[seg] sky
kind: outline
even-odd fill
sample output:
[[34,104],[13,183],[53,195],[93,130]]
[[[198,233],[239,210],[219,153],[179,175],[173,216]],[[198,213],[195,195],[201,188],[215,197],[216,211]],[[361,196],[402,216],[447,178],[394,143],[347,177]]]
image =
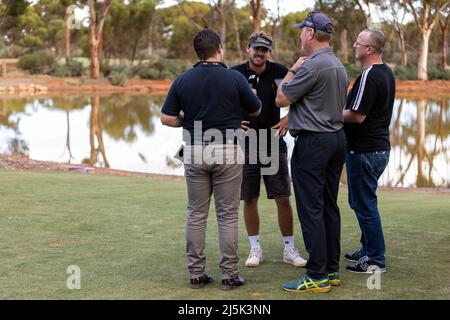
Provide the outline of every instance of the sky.
[[[284,15],[290,12],[294,12],[301,11],[308,8],[309,9],[313,8],[315,0],[280,0],[280,7],[281,15]],[[269,9],[275,15],[277,11],[277,0],[263,0],[265,7]],[[158,7],[166,7],[177,3],[177,0],[164,0],[162,5]],[[237,6],[241,6],[249,2],[248,1],[242,0],[236,0]],[[208,0],[195,0],[202,2],[207,3],[211,2]]]
[[[280,0],[280,11],[281,15],[286,15],[287,13],[294,12],[302,11],[306,9],[312,9],[314,5],[315,0]],[[275,15],[277,12],[277,0],[263,0],[264,6],[269,10],[269,14]],[[74,12],[77,19],[82,20],[89,17],[87,5],[83,8],[77,8]],[[179,1],[173,0],[163,0],[161,4],[156,8],[161,8],[170,6],[175,4]],[[249,2],[245,0],[236,0],[236,2],[239,7],[244,5]],[[210,0],[194,0],[197,1],[206,3],[210,3]]]

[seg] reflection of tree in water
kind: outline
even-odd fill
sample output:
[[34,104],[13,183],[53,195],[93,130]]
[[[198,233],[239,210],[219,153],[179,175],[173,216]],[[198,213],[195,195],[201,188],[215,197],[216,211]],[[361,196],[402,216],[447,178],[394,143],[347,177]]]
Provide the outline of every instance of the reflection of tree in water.
[[[415,101],[416,107],[416,116],[402,122],[400,117],[403,111],[404,100],[402,100],[396,114],[391,131],[391,143],[402,151],[410,157],[407,166],[403,168],[400,160],[400,175],[399,179],[395,184],[396,186],[404,184],[404,179],[415,159],[417,160],[417,172],[416,187],[422,187],[435,186],[432,175],[434,169],[434,161],[440,153],[444,153],[447,162],[448,162],[445,144],[450,132],[450,122],[448,121],[449,103],[448,98],[443,98],[438,104],[430,103],[423,99]],[[428,137],[434,138],[433,148],[427,151],[426,142]],[[425,164],[428,164],[428,172],[424,171]]]
[[[115,140],[122,140],[126,142],[133,142],[137,139],[136,129],[139,127],[145,134],[151,134],[154,130],[152,117],[158,114],[161,105],[164,97],[155,97],[133,96],[125,94],[117,94],[105,97],[100,97],[96,96],[90,97],[80,96],[56,98],[43,104],[47,107],[66,110],[67,128],[66,148],[69,154],[69,162],[73,158],[70,145],[70,111],[77,109],[82,109],[89,105],[91,109],[89,124],[90,133],[89,137],[90,149],[90,154],[89,158],[83,159],[82,162],[91,165],[103,165],[109,168],[109,163],[107,159],[103,137],[103,130]],[[98,154],[102,155],[103,163],[98,162]],[[142,160],[142,153],[140,157]]]
[[[22,139],[22,134],[19,129],[19,124],[21,119],[22,118],[18,115],[25,114],[26,105],[31,102],[29,99],[9,99],[3,98],[0,105],[0,125],[13,130],[14,136],[8,139],[6,148],[7,149],[3,151],[10,154],[28,157],[29,155],[29,147],[28,142]],[[13,116],[17,117],[12,121]]]
[[[82,160],[82,163],[88,164],[92,166],[97,165],[104,165],[105,167],[109,167],[109,163],[107,159],[103,139],[102,109],[99,96],[85,97],[87,96],[71,96],[67,97],[64,97],[49,99],[42,104],[49,109],[55,109],[64,110],[66,114],[67,131],[66,138],[66,148],[69,154],[69,164],[73,158],[71,149],[70,138],[70,112],[76,110],[81,110],[88,106],[91,108],[89,123],[89,133],[90,156]],[[98,156],[99,152],[102,155],[103,163],[98,163]]]
[[[87,163],[92,166],[96,165],[98,160],[98,153],[100,152],[103,158],[104,164],[105,167],[109,168],[109,163],[107,159],[104,145],[103,140],[103,131],[102,114],[100,102],[100,97],[96,96],[91,97],[91,102],[90,125],[90,158],[83,160],[83,163]],[[97,143],[98,147],[95,146],[95,138],[97,138]]]
[[14,129],[18,128],[18,124],[20,120],[20,117],[17,117],[16,122],[11,119],[13,115],[24,114],[26,106],[30,101],[27,99],[11,99],[3,98],[0,105],[0,125],[9,128]]
[[68,162],[70,164],[73,158],[74,158],[72,154],[70,139],[70,111],[84,109],[89,103],[88,97],[82,96],[68,96],[66,97],[57,98],[46,100],[42,105],[50,109],[55,109],[64,110],[66,113],[66,123],[67,127],[66,136],[66,144],[65,149],[67,149],[69,155]]
[[[102,99],[102,106],[104,127],[109,136],[116,140],[122,140],[128,143],[136,142],[137,136],[136,129],[140,129],[144,134],[148,136],[154,132],[154,127],[153,118],[158,115],[164,97],[131,96],[124,94],[117,94]],[[143,153],[139,151],[138,156],[142,162],[147,163],[147,159]]]
[[162,101],[161,97],[132,96],[124,94],[119,94],[102,99],[102,107],[104,122],[104,127],[109,136],[116,140],[122,140],[126,142],[133,142],[137,139],[136,129],[140,128],[145,134],[150,135],[154,130],[154,125],[151,119],[158,114]]

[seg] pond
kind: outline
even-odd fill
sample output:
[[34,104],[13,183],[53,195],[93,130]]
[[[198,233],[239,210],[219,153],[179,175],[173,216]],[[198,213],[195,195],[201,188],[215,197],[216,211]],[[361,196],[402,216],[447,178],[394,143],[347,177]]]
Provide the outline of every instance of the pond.
[[[183,175],[183,166],[173,156],[182,142],[181,129],[175,129],[162,126],[159,120],[159,116],[164,97],[123,94],[103,96],[73,96],[38,98],[32,97],[0,98],[0,153],[22,155],[38,160],[77,163],[139,172]],[[391,126],[391,140],[392,146],[390,162],[379,183],[384,186],[413,187],[450,187],[449,151],[450,143],[450,96],[439,100],[421,99],[396,99]],[[291,154],[294,140],[288,135],[286,139]]]

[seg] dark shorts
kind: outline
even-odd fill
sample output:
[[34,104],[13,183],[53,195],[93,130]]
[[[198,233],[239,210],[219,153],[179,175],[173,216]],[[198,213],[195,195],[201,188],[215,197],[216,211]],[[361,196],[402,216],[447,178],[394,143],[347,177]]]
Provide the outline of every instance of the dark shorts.
[[248,164],[248,153],[246,149],[246,162],[243,166],[243,177],[241,187],[241,200],[249,200],[260,197],[261,177],[262,176],[264,181],[268,200],[280,197],[289,197],[291,194],[291,181],[289,173],[287,155],[287,147],[283,140],[280,144],[279,161],[279,168],[276,174],[274,175],[261,175],[261,169],[264,165],[260,163],[254,164]]

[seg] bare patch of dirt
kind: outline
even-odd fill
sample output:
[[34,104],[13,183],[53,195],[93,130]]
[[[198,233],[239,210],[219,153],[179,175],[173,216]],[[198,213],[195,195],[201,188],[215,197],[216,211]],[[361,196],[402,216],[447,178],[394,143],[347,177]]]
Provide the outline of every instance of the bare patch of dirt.
[[26,171],[60,171],[73,172],[79,174],[94,174],[111,175],[133,177],[142,177],[156,179],[184,180],[183,176],[168,175],[145,173],[135,172],[122,170],[118,170],[106,168],[90,167],[86,165],[78,164],[61,163],[55,162],[34,160],[24,157],[14,155],[0,154],[0,169]]

